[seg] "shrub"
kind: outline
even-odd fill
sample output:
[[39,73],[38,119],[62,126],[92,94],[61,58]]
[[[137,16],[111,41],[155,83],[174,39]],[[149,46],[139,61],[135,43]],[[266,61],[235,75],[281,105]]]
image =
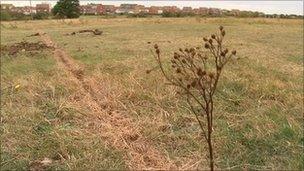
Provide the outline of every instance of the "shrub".
[[169,12],[166,12],[166,11],[162,13],[162,17],[174,17],[174,14]]
[[166,11],[162,13],[162,17],[178,17],[176,18],[183,17],[188,17],[195,16],[195,14],[193,13],[177,12],[170,12]]
[[9,14],[10,13],[4,10],[1,10],[1,21],[10,21],[11,19],[11,15]]
[[142,12],[135,14],[128,14],[127,18],[128,17],[133,18],[144,18],[149,17],[149,14]]
[[37,13],[33,15],[33,19],[35,20],[39,20],[48,19],[49,17],[49,13]]
[[[205,139],[208,145],[209,155],[210,169],[214,171],[214,160],[213,156],[214,154],[212,137],[213,127],[214,101],[213,97],[217,87],[220,76],[225,65],[236,55],[236,51],[234,50],[230,52],[223,44],[223,40],[226,33],[223,27],[221,26],[218,34],[211,34],[210,38],[204,38],[204,47],[193,47],[184,49],[180,48],[178,52],[175,52],[171,61],[171,69],[169,72],[165,70],[163,63],[161,60],[161,51],[157,44],[154,45],[155,51],[155,58],[162,74],[171,85],[176,86],[180,97],[186,100],[192,112],[195,116],[202,132],[203,139]],[[147,70],[148,74],[151,70]]]
[[10,13],[10,14],[12,18],[12,20],[26,20],[30,19],[30,16],[20,13]]

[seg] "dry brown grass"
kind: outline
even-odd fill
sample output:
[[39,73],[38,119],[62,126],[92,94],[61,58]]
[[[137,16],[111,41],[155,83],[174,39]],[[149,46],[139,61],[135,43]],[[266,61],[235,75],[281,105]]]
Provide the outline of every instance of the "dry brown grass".
[[[46,52],[32,56],[22,52],[16,59],[2,56],[1,87],[2,121],[3,125],[1,163],[4,168],[29,169],[29,163],[36,160],[41,161],[45,157],[52,158],[53,164],[48,168],[75,169],[110,169],[175,167],[181,169],[207,169],[208,163],[200,157],[205,148],[200,146],[202,142],[197,124],[187,108],[185,102],[175,98],[176,94],[162,82],[161,76],[154,72],[148,80],[145,70],[152,67],[151,53],[145,50],[149,46],[148,41],[154,43],[158,40],[164,49],[168,49],[167,54],[177,49],[181,44],[185,46],[199,44],[201,39],[200,35],[207,35],[219,25],[225,25],[232,41],[227,46],[242,46],[239,52],[240,60],[229,66],[229,70],[225,73],[216,98],[218,107],[216,111],[215,136],[216,148],[220,150],[215,154],[216,168],[249,169],[293,169],[304,168],[301,162],[303,155],[299,152],[303,149],[302,126],[302,79],[303,33],[302,20],[248,19],[219,18],[205,19],[199,22],[195,18],[173,19],[152,18],[148,19],[114,19],[84,18],[66,23],[55,20],[43,21],[15,22],[16,28],[10,28],[10,23],[3,22],[1,28],[2,44],[9,44],[21,41],[25,36],[33,33],[32,28],[40,29],[48,34],[83,70],[84,83],[90,85],[98,98],[93,98],[80,86],[75,77],[67,72],[64,66],[57,65],[52,55]],[[99,38],[89,35],[61,36],[69,32],[90,28],[100,28],[105,34]],[[100,113],[98,105],[93,103],[103,104],[105,113]],[[149,151],[150,159],[145,158],[145,150]],[[28,41],[38,41],[35,36]],[[15,89],[15,85],[20,85],[19,89]],[[79,51],[80,46],[83,50]]]
[[95,113],[95,114],[89,118],[93,120],[98,120],[98,129],[91,130],[90,132],[95,132],[104,138],[106,144],[116,148],[119,150],[126,150],[127,152],[125,159],[129,168],[145,169],[166,169],[166,170],[174,168],[174,165],[168,162],[168,159],[160,152],[154,149],[141,134],[138,126],[132,124],[132,119],[131,119],[121,111],[115,110],[114,106],[111,104],[115,98],[110,100],[104,92],[110,93],[104,88],[103,84],[97,84],[95,78],[88,78],[84,77],[82,67],[78,64],[52,41],[49,36],[43,34],[42,39],[47,45],[55,48],[54,52],[54,56],[61,67],[69,73],[69,77],[73,77],[74,82],[81,87],[78,91],[85,94],[85,100],[80,102],[83,105],[88,106],[91,111]]

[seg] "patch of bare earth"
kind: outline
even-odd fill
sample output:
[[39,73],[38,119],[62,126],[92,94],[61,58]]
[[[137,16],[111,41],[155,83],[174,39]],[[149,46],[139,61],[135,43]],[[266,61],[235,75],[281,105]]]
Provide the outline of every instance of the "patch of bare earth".
[[47,34],[41,34],[41,39],[46,45],[54,48],[53,55],[60,67],[61,67],[66,71],[68,76],[77,84],[80,85],[79,91],[80,97],[85,102],[92,114],[86,122],[90,121],[91,131],[99,135],[104,138],[105,143],[121,151],[124,151],[126,155],[124,157],[125,160],[130,169],[163,169],[161,170],[175,169],[176,167],[165,154],[164,154],[151,145],[147,139],[140,133],[141,129],[139,126],[135,125],[131,118],[124,113],[109,107],[106,103],[102,94],[106,94],[109,92],[103,92],[99,82],[92,78],[84,76],[84,68],[70,57],[65,51],[56,45]]
[[10,45],[5,45],[0,47],[1,54],[7,54],[13,56],[20,52],[30,52],[41,51],[47,49],[52,49],[52,47],[50,47],[45,44],[41,42],[31,42],[24,41]]

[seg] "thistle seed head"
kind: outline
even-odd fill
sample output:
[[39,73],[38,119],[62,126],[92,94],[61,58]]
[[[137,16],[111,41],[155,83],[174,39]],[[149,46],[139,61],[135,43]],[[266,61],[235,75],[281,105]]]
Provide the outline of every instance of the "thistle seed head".
[[210,46],[207,42],[205,45],[206,50],[207,49],[211,48],[210,47]]
[[174,59],[178,59],[180,55],[179,54],[175,52],[174,55]]
[[225,30],[222,30],[221,33],[221,34],[224,38],[225,34]]
[[197,82],[196,81],[195,79],[193,82],[192,80],[191,86],[194,87],[195,87]]
[[187,86],[187,89],[190,89],[191,87],[191,85],[189,83]]
[[197,71],[197,75],[202,76],[202,69],[200,67]]
[[228,53],[228,49],[226,48],[224,51],[225,55],[226,54]]
[[226,54],[225,52],[221,52],[220,55],[224,57]]
[[206,73],[206,71],[202,71],[202,69],[200,67],[197,71],[197,75],[200,76],[204,76]]
[[213,43],[212,39],[209,39],[209,43],[212,44]]
[[215,78],[214,77],[214,73],[211,72],[208,74],[211,79]]
[[234,55],[236,55],[236,50],[233,50],[232,53]]
[[154,46],[155,49],[158,49],[158,45],[156,43]]

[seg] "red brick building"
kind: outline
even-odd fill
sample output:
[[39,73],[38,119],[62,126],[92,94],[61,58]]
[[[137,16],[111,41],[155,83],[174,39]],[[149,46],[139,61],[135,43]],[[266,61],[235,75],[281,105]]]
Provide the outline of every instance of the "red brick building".
[[163,12],[163,11],[162,7],[158,6],[152,6],[150,7],[148,12],[150,13],[148,14],[162,14]]
[[147,12],[144,5],[136,5],[134,8],[134,12],[135,14],[142,13],[146,13]]
[[88,4],[86,5],[82,5],[80,6],[80,10],[81,14],[94,15],[98,14],[97,13],[97,6],[99,5],[95,4]]
[[15,7],[11,9],[11,12],[24,14],[27,15],[31,14],[32,13],[36,13],[36,8],[35,7],[25,6],[23,7]]
[[39,13],[50,13],[51,12],[51,8],[50,4],[42,3],[44,4],[36,4],[36,12]]
[[221,15],[221,10],[217,8],[209,8],[208,10],[208,14],[213,16],[217,16]]
[[82,5],[80,6],[80,10],[81,14],[98,15],[96,14],[100,15],[107,14],[111,14],[115,13],[116,8],[117,9],[114,5],[110,5],[94,4],[89,4],[85,5]]
[[197,8],[193,9],[193,13],[199,15],[207,15],[209,11],[209,9],[204,7],[199,7],[201,8]]
[[183,13],[192,13],[193,12],[192,7],[183,7],[182,10]]
[[102,4],[98,4],[97,7],[96,11],[97,9],[97,14],[101,15],[105,13],[104,8]]
[[103,14],[106,14],[115,13],[116,7],[113,5],[102,5],[103,9]]
[[180,11],[180,9],[178,7],[174,6],[165,6],[161,9],[163,9],[163,12],[175,13]]

